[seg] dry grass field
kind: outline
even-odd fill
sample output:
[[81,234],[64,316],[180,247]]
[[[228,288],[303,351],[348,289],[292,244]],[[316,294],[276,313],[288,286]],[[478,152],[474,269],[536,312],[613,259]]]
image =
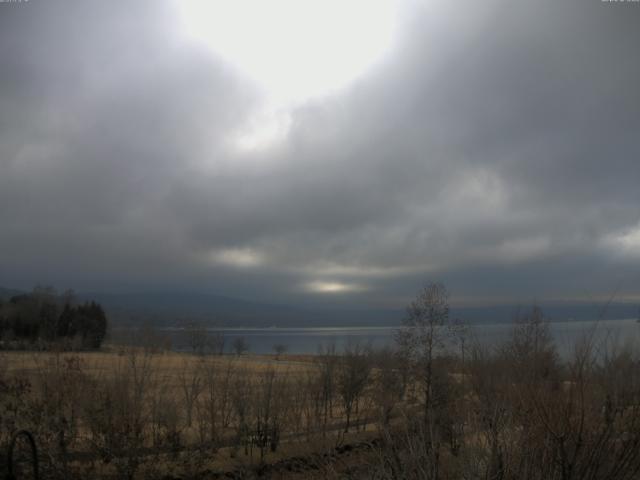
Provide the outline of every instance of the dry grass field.
[[[106,346],[99,352],[5,352],[0,355],[0,371],[5,387],[4,407],[11,415],[2,417],[8,431],[24,428],[35,433],[46,466],[52,475],[84,477],[89,474],[130,478],[168,475],[188,476],[197,471],[216,472],[243,471],[271,465],[295,476],[295,470],[317,471],[329,464],[315,456],[330,453],[332,459],[342,446],[370,439],[373,428],[373,404],[370,398],[358,399],[359,413],[351,415],[351,427],[345,432],[345,413],[337,394],[337,378],[323,378],[322,370],[328,366],[314,356],[231,355],[201,356],[174,352],[150,353],[138,348]],[[330,355],[328,368],[336,370],[338,356]],[[300,465],[290,467],[287,459],[292,458]],[[339,464],[332,461],[332,470]]]
[[[588,342],[576,345],[574,357],[561,362],[546,324],[535,314],[514,326],[512,337],[495,349],[471,345],[459,356],[442,354],[432,348],[439,330],[432,327],[406,329],[407,336],[396,351],[378,351],[354,345],[339,353],[331,348],[315,356],[271,355],[198,355],[110,345],[97,352],[0,352],[0,448],[7,449],[15,432],[26,429],[36,438],[41,478],[62,479],[110,478],[139,479],[271,478],[294,479],[438,479],[629,480],[640,479],[640,356],[630,349],[602,349]],[[27,472],[30,465],[25,443],[20,443],[17,465]]]

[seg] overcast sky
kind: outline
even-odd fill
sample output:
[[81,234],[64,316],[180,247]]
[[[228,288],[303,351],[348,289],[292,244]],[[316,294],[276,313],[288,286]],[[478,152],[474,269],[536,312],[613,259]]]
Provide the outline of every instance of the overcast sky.
[[[316,11],[315,34],[308,43],[295,38],[312,28],[295,11],[283,25],[287,3],[273,4],[277,14],[253,11],[248,1],[244,12],[195,13],[200,30],[188,23],[184,8],[171,1],[33,0],[11,3],[0,3],[0,286],[26,288],[41,283],[87,291],[154,291],[174,289],[291,303],[401,306],[426,281],[443,280],[457,303],[529,302],[533,299],[584,299],[617,293],[619,299],[640,300],[640,3],[593,0],[478,1],[402,0],[370,15],[365,1],[341,19],[333,12]],[[256,73],[235,57],[238,48],[224,51],[202,32],[202,21],[218,32],[225,25],[263,70]],[[286,43],[309,51],[277,56],[288,48],[269,41],[277,32]],[[309,83],[324,73],[334,74],[326,85]]]

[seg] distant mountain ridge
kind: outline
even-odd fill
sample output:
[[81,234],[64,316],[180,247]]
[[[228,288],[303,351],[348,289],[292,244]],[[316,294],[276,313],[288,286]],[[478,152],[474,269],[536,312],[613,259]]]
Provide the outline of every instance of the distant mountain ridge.
[[[161,293],[129,294],[103,294],[99,293],[78,295],[79,300],[95,300],[101,303],[115,323],[124,324],[151,323],[168,326],[176,326],[193,321],[214,326],[227,327],[271,327],[374,326],[393,326],[400,325],[405,315],[405,309],[304,307],[265,303],[210,294],[165,292]],[[636,318],[638,314],[638,306],[630,303],[613,303],[607,306],[590,304],[564,303],[549,303],[540,305],[549,321],[555,321]],[[474,324],[512,322],[520,312],[524,313],[531,305],[498,305],[477,307],[451,307],[450,317]]]
[[[234,298],[211,294],[175,292],[156,292],[119,294],[96,292],[81,292],[76,295],[79,302],[95,300],[103,306],[112,324],[122,326],[153,324],[159,326],[179,326],[192,322],[221,327],[324,327],[347,326],[399,326],[405,314],[403,307],[395,309],[306,307],[275,304]],[[569,303],[558,303],[540,304],[547,318],[552,321],[637,318],[639,305],[619,302],[610,304],[605,308],[601,305]],[[524,312],[531,305],[499,305],[476,307],[452,307],[450,316],[472,324],[505,323],[513,321],[519,311]],[[0,287],[0,299],[4,300],[26,291]]]
[[104,306],[115,324],[132,324],[151,323],[166,326],[178,326],[189,322],[193,322],[222,327],[280,327],[360,325],[394,325],[399,323],[401,316],[397,310],[386,310],[314,308],[275,304],[240,299],[210,294],[188,293],[104,294],[95,293],[78,295],[79,300],[94,299]]

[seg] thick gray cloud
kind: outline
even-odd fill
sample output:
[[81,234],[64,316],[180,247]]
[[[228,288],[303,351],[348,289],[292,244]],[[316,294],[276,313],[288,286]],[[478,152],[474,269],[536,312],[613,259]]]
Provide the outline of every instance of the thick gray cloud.
[[640,90],[640,28],[640,4],[591,1],[403,2],[394,49],[355,83],[333,95],[296,105],[289,113],[291,124],[285,138],[263,149],[241,152],[229,148],[229,136],[261,107],[261,90],[202,46],[186,40],[178,31],[175,4],[164,2],[33,1],[0,5],[0,284],[25,287],[41,281],[80,289],[137,290],[167,288],[217,292],[240,297],[394,305],[404,302],[425,280],[444,279],[460,302],[512,301],[606,295],[617,289],[623,297],[640,298]]

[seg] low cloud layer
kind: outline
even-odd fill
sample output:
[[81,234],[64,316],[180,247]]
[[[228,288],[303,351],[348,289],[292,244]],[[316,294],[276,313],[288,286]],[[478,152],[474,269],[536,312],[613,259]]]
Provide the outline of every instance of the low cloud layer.
[[235,149],[232,138],[264,107],[263,92],[248,78],[180,31],[176,5],[170,2],[33,1],[0,5],[0,285],[26,287],[42,282],[84,290],[190,290],[277,301],[400,305],[425,281],[443,279],[459,302],[521,301],[605,296],[616,291],[620,298],[640,299],[640,54],[640,6],[636,3],[609,3],[592,0],[465,3],[407,0],[400,4],[394,47],[354,82],[333,94],[300,102],[279,113],[286,121],[280,136],[254,149]]

